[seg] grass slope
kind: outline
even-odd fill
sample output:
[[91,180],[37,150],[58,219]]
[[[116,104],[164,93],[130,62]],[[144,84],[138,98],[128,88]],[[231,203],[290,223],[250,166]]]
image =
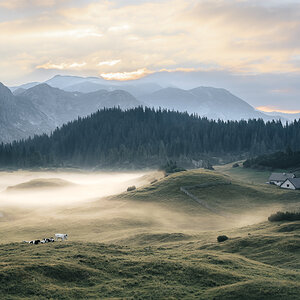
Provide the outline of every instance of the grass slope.
[[34,189],[51,188],[66,187],[74,185],[76,185],[68,181],[58,178],[49,178],[45,179],[37,179],[31,180],[27,182],[8,187],[6,191],[14,191]]
[[[56,299],[82,299],[91,298],[128,299],[297,299],[300,286],[299,258],[299,244],[300,222],[292,224],[296,228],[288,233],[278,230],[277,225],[265,223],[244,228],[240,231],[229,231],[230,239],[222,244],[216,242],[216,234],[201,234],[197,236],[173,235],[137,235],[138,244],[129,247],[125,239],[119,244],[84,243],[76,242],[61,242],[35,246],[17,243],[0,245],[0,291],[3,299],[16,299],[20,298],[35,299],[51,298]],[[285,228],[291,224],[280,224],[280,227]]]
[[[271,212],[280,209],[284,209],[295,208],[299,206],[300,192],[281,189],[277,187],[265,184],[263,179],[258,183],[250,183],[249,180],[253,175],[251,171],[248,175],[244,174],[241,181],[241,176],[228,176],[228,169],[218,171],[194,170],[176,173],[169,176],[151,185],[113,197],[113,199],[123,199],[145,203],[159,203],[161,206],[178,211],[191,217],[193,216],[214,218],[215,223],[219,220],[224,221],[224,216],[230,216],[233,218],[227,222],[230,223],[242,214],[246,215],[255,213],[257,217],[262,216],[264,220]],[[213,209],[210,211],[180,191],[180,187],[185,187],[188,186],[188,191]]]
[[[2,233],[0,248],[0,294],[3,299],[77,299],[97,298],[116,299],[299,299],[300,277],[300,221],[275,223],[265,222],[237,228],[241,219],[250,225],[250,217],[256,221],[259,209],[264,210],[264,221],[276,206],[296,205],[300,199],[299,191],[288,191],[262,184],[252,184],[247,180],[243,181],[219,172],[194,170],[171,175],[154,183],[123,194],[96,201],[83,206],[58,209],[53,213],[49,212],[41,217],[42,211],[17,210],[14,215],[13,209],[9,210],[0,223],[0,229]],[[39,245],[30,245],[14,242],[20,240],[47,236],[58,231],[70,233],[70,241]],[[210,203],[218,213],[213,213],[180,191],[180,186],[194,186],[209,183],[227,184],[230,180],[231,185],[221,185],[193,188],[192,192],[200,198]],[[229,235],[229,240],[217,244],[216,237],[223,234]],[[218,211],[224,211],[227,215],[219,215]]]

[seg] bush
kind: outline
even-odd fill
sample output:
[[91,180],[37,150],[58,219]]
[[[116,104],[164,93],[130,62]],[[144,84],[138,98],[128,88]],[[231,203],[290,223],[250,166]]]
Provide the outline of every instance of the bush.
[[183,168],[178,166],[177,165],[176,161],[173,161],[171,160],[167,162],[168,163],[160,167],[160,170],[164,171],[165,175],[166,175],[178,172],[185,171],[187,170]]
[[127,188],[127,191],[132,191],[136,189],[136,187],[135,186],[131,186]]
[[240,166],[239,165],[238,163],[234,163],[232,166],[232,168],[236,168]]
[[216,170],[212,167],[214,166],[208,161],[207,161],[203,163],[203,168],[209,170]]
[[276,213],[269,216],[268,219],[271,222],[288,221],[299,221],[300,219],[300,212],[280,212],[280,211]]
[[229,239],[228,238],[226,235],[222,235],[217,237],[217,241],[220,243],[221,242],[223,242]]

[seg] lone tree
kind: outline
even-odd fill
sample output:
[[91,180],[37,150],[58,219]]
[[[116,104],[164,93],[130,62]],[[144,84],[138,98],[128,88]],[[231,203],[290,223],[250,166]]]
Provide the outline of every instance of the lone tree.
[[187,170],[183,168],[178,166],[177,165],[176,161],[173,161],[172,160],[168,161],[165,165],[161,166],[160,170],[164,171],[165,175],[178,172],[185,171]]

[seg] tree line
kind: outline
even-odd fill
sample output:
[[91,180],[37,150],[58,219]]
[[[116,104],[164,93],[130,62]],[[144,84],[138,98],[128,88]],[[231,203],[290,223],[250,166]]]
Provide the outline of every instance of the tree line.
[[300,169],[300,151],[294,151],[289,147],[288,146],[285,152],[281,151],[276,152],[271,154],[266,154],[258,156],[254,158],[247,159],[243,164],[243,166],[247,168],[262,169],[267,169],[271,170],[278,169],[288,169],[295,170]]
[[287,145],[300,151],[300,119],[290,124],[283,124],[279,121],[264,122],[263,120],[234,121],[210,120],[194,115],[167,110],[140,107],[124,111],[118,108],[103,109],[85,118],[79,118],[57,129],[49,135],[44,134],[23,140],[0,145],[0,166],[25,168],[30,167],[63,166],[98,167],[138,166],[143,167],[155,165],[159,166],[170,160],[181,162],[199,161],[205,157],[222,157],[229,154],[233,156],[243,155],[252,156],[286,149]]

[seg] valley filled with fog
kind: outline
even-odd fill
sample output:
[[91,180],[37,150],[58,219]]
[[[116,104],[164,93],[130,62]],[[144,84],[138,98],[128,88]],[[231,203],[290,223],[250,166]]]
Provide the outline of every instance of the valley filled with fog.
[[7,206],[28,207],[37,207],[70,206],[81,203],[85,203],[103,197],[120,193],[126,191],[127,187],[131,185],[139,186],[147,181],[147,176],[150,176],[150,172],[123,173],[111,172],[102,173],[100,172],[93,173],[89,172],[55,171],[17,171],[13,172],[1,172],[0,195],[0,199],[1,207]]

